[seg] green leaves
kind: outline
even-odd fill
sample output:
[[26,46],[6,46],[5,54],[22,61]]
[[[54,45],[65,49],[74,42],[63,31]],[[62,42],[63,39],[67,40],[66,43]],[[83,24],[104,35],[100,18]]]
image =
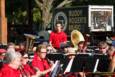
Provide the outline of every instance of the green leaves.
[[32,12],[33,10],[33,22],[38,23],[36,22],[42,21],[41,18],[41,16],[40,9],[35,7],[36,8],[33,8]]

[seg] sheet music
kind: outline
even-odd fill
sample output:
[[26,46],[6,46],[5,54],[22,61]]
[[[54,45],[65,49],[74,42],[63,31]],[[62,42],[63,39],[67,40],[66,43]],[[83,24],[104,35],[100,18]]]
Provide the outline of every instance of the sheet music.
[[74,58],[72,58],[69,62],[65,71],[64,70],[64,75],[66,72],[70,72],[71,68]]
[[52,72],[58,63],[59,61],[57,59],[55,63],[52,67],[51,72]]
[[53,66],[52,69],[50,76],[51,77],[57,77],[58,74],[60,70],[60,61],[57,60]]
[[94,69],[93,73],[94,72],[98,71],[97,70],[98,65],[99,63],[99,59],[97,59],[96,62]]

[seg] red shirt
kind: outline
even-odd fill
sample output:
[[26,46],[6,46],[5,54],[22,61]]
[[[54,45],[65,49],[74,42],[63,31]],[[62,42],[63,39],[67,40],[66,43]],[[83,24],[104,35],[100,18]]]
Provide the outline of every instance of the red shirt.
[[8,65],[3,65],[5,66],[1,69],[0,73],[0,77],[21,77],[20,71],[17,69],[15,69],[11,67]]
[[114,75],[111,77],[115,77],[115,73]]
[[[49,65],[47,60],[46,59],[42,60],[41,60],[39,56],[35,53],[34,57],[32,61],[32,66],[37,68],[41,71],[42,71],[46,70],[50,68],[50,65]],[[45,77],[49,77],[47,73]]]
[[113,58],[115,55],[115,51],[112,55]]
[[30,76],[35,74],[35,71],[27,64],[25,65],[23,65],[23,69],[22,72],[25,73],[26,73],[26,75]]
[[50,35],[49,41],[51,42],[53,47],[56,48],[60,48],[60,43],[68,41],[67,40],[67,35],[63,32],[55,33],[57,32],[52,32]]

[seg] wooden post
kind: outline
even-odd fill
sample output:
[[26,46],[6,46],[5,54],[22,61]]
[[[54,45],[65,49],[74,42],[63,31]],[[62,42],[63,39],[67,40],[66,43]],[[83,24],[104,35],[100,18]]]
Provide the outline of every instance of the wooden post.
[[5,0],[0,0],[0,43],[3,43],[1,44],[6,45],[7,43],[7,20],[5,16]]

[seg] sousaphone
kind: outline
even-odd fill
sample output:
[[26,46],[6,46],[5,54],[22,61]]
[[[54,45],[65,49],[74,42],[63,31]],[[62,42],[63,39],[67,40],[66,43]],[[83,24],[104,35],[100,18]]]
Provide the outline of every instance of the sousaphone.
[[77,30],[73,30],[71,33],[71,41],[75,48],[76,46],[77,48],[78,43],[81,41],[85,41],[85,40],[81,32]]

